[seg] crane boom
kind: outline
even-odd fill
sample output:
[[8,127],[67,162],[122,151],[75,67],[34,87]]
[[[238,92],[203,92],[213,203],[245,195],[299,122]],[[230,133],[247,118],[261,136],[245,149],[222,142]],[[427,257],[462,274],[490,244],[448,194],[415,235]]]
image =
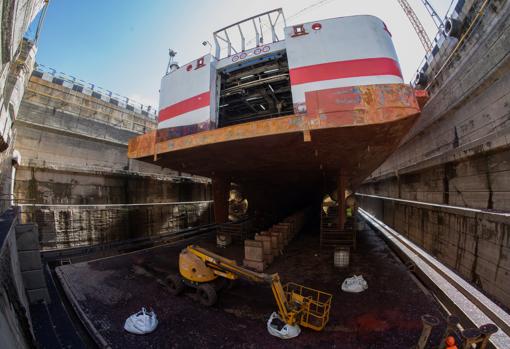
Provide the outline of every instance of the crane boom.
[[432,44],[426,32],[411,6],[409,4],[406,0],[397,0],[400,5],[404,11],[412,25],[420,40],[422,45],[428,53],[432,48]]
[[437,13],[433,7],[428,0],[421,0],[427,10],[432,18],[437,28],[440,29],[444,27],[444,24],[441,18]]

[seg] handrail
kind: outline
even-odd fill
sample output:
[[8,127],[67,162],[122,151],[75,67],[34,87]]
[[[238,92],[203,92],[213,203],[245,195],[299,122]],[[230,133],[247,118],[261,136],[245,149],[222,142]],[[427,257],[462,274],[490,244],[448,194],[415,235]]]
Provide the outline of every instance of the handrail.
[[[213,37],[215,44],[215,53],[214,57],[218,60],[225,58],[221,56],[222,47],[219,42],[226,44],[227,52],[226,58],[232,55],[232,51],[237,54],[238,53],[243,52],[247,49],[246,45],[251,43],[255,40],[255,47],[256,47],[262,44],[263,34],[266,30],[262,30],[262,26],[270,28],[271,38],[274,43],[283,39],[277,36],[276,28],[285,27],[286,23],[282,8],[279,8],[261,13],[242,20],[217,30],[213,33]],[[243,25],[247,31],[248,30],[247,25],[251,28],[249,31],[255,33],[255,39],[247,41],[243,29]],[[240,41],[240,45],[235,46],[234,43]],[[236,39],[238,40],[232,40],[231,36]]]

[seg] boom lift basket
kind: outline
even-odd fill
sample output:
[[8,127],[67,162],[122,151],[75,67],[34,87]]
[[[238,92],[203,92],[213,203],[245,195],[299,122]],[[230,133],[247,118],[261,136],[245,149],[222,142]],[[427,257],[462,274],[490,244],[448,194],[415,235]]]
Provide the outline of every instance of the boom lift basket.
[[299,325],[319,331],[323,330],[329,320],[329,316],[331,305],[332,296],[331,294],[290,282],[284,286],[284,290],[287,302],[291,305],[297,302],[305,305]]

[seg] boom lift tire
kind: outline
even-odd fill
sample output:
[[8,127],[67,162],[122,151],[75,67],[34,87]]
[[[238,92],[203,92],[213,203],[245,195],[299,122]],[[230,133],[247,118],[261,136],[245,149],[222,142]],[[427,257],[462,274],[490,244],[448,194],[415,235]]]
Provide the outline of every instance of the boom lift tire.
[[169,293],[175,296],[179,295],[184,289],[185,286],[183,282],[181,277],[177,275],[170,275],[166,277],[166,285],[168,289]]
[[206,284],[202,284],[197,287],[197,293],[200,303],[204,305],[205,306],[211,306],[215,304],[217,300],[217,294],[215,289],[211,284],[205,283]]

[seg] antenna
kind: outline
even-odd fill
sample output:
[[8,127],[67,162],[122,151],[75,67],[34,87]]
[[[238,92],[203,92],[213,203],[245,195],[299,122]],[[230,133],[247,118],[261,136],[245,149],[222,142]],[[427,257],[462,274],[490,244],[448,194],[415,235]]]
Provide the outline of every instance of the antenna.
[[432,47],[432,44],[420,21],[419,20],[414,11],[406,0],[397,0],[407,16],[417,34],[420,40],[422,45],[427,53],[431,51]]
[[169,60],[166,71],[166,74],[168,74],[178,69],[179,67],[178,63],[174,61],[174,59],[177,54],[177,52],[171,49],[169,49]]

